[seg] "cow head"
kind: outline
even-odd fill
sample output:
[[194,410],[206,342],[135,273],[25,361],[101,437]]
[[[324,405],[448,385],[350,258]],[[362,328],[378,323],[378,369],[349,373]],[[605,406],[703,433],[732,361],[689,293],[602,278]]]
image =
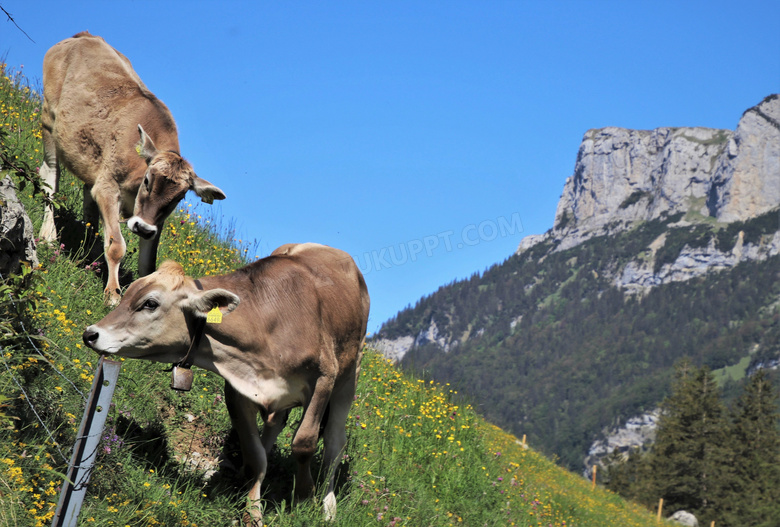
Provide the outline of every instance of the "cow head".
[[131,231],[145,238],[151,238],[155,236],[166,218],[176,207],[188,190],[192,190],[205,202],[211,204],[216,199],[225,199],[225,194],[217,187],[197,176],[189,163],[178,152],[168,151],[158,151],[153,141],[139,124],[140,141],[138,147],[138,152],[146,160],[147,168],[135,201],[133,216],[129,219],[127,224]]
[[216,307],[225,315],[234,310],[240,302],[238,295],[224,289],[199,290],[192,279],[185,276],[182,266],[174,261],[165,261],[157,271],[132,283],[117,307],[99,322],[86,328],[83,334],[84,343],[99,353],[164,362],[175,362],[181,359],[187,351],[191,339],[190,330],[196,317],[205,318],[210,310]]

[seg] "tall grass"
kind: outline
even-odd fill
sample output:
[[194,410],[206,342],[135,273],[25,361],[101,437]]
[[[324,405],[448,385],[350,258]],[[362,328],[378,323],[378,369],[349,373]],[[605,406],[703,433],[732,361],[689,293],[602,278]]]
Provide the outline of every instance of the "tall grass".
[[[340,467],[338,526],[428,526],[461,525],[482,526],[655,526],[652,514],[564,470],[484,420],[457,390],[404,375],[375,351],[366,350],[354,405],[348,420],[348,445]],[[0,464],[0,526],[42,526],[50,524],[98,356],[81,345],[82,329],[107,314],[102,304],[101,247],[89,227],[80,223],[80,183],[65,173],[61,187],[59,219],[67,228],[60,245],[39,247],[40,265],[21,280],[4,282],[2,305],[15,307],[0,314],[0,356]],[[192,392],[173,392],[161,364],[125,360],[105,428],[96,467],[80,517],[80,525],[155,526],[228,526],[240,523],[246,483],[235,470],[239,457],[223,399],[222,379],[197,368]],[[176,259],[193,277],[228,272],[253,259],[253,246],[240,241],[193,205],[185,202],[166,223],[159,257]],[[38,229],[42,215],[41,195],[33,181],[42,157],[37,122],[40,99],[21,74],[0,65],[0,123],[4,152],[11,152],[25,174],[14,168],[21,195]],[[265,524],[276,526],[322,525],[321,499],[291,504],[294,482],[291,443],[300,411],[294,412],[272,455],[265,485]],[[126,284],[135,268],[136,237],[127,234],[129,252],[123,265]]]

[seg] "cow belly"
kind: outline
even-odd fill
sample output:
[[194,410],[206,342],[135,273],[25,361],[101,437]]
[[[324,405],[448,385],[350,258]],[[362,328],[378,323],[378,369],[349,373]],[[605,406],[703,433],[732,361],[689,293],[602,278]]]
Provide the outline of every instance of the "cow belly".
[[305,385],[292,379],[286,380],[280,377],[274,377],[250,379],[220,371],[219,374],[225,378],[235,390],[266,410],[267,414],[303,405],[306,397]]

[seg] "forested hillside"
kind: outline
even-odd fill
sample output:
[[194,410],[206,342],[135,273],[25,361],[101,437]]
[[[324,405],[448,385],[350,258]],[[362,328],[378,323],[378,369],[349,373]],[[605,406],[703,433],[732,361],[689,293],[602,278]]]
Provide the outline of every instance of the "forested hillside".
[[740,230],[755,240],[778,231],[777,210],[740,225],[720,230],[700,226],[670,227],[677,217],[647,223],[619,235],[597,237],[567,251],[551,252],[552,242],[541,243],[472,278],[445,286],[385,324],[378,335],[382,338],[424,334],[434,322],[439,335],[447,335],[449,352],[444,352],[439,342],[425,341],[405,355],[402,365],[468,390],[488,418],[518,434],[525,434],[572,469],[579,469],[590,444],[604,427],[655,407],[668,391],[673,363],[685,355],[716,370],[750,356],[751,366],[776,359],[780,353],[780,257],[775,256],[761,262],[746,262],[731,269],[688,281],[655,287],[644,296],[627,296],[602,273],[604,269],[617,268],[642,251],[662,232],[667,232],[667,252],[672,254],[684,247],[716,243],[730,250]]

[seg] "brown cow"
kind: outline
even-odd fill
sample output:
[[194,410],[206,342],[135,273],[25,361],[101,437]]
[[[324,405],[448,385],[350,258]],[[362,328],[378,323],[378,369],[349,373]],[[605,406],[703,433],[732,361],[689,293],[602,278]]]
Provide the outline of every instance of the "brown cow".
[[[369,297],[362,274],[347,253],[321,245],[308,243],[283,245],[267,257],[225,276],[206,276],[198,281],[185,276],[180,264],[166,260],[158,271],[131,284],[118,307],[98,323],[88,327],[82,335],[85,343],[99,353],[164,362],[189,362],[225,377],[226,400],[234,428],[238,432],[244,459],[255,479],[248,496],[250,517],[245,522],[261,525],[260,488],[266,471],[267,456],[293,407],[304,406],[303,418],[292,443],[292,451],[297,460],[296,493],[300,498],[310,495],[314,485],[309,466],[316,449],[321,424],[327,411],[324,439],[323,467],[327,467],[327,488],[324,504],[326,518],[334,518],[336,507],[334,488],[336,464],[346,443],[345,424],[354,396],[369,312]],[[225,317],[221,323],[206,323],[202,339],[197,336],[199,324],[215,306]],[[262,438],[257,429],[258,410],[264,421]]]
[[[86,221],[97,227],[98,211],[103,222],[105,255],[109,272],[105,293],[107,302],[114,305],[120,300],[119,263],[127,250],[119,227],[120,215],[127,217],[130,230],[140,236],[139,275],[144,276],[154,271],[158,244],[164,221],[190,188],[207,204],[226,197],[221,190],[195,174],[190,164],[180,155],[176,125],[168,108],[150,92],[133,69],[129,60],[99,37],[82,32],[53,46],[45,55],[43,66],[44,101],[41,116],[44,160],[39,173],[52,194],[58,190],[59,162],[84,182],[84,213]],[[41,240],[52,242],[57,238],[52,209],[48,206],[40,233]]]

